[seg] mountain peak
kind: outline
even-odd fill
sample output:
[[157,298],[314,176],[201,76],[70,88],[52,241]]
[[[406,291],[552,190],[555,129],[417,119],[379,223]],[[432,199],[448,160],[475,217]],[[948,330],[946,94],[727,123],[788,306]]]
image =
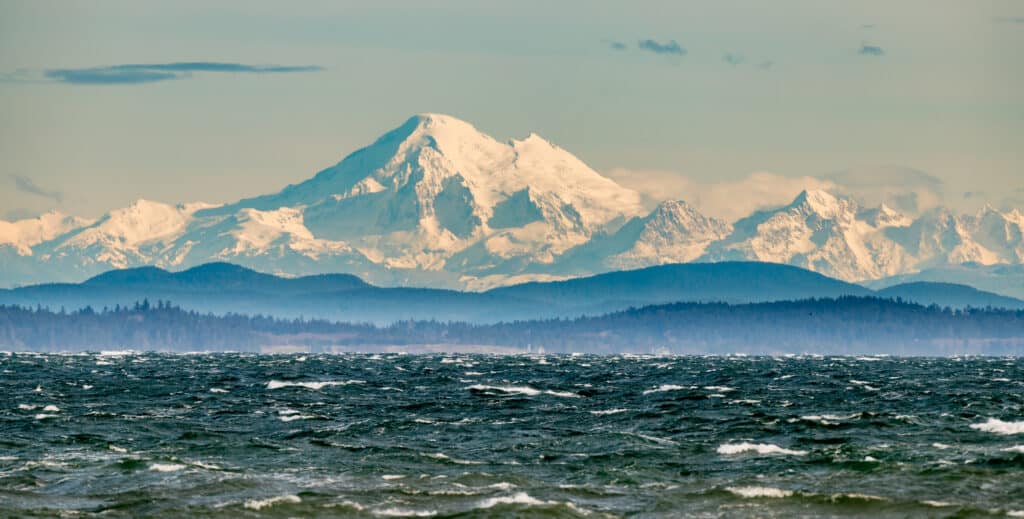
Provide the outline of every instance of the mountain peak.
[[837,215],[841,211],[843,204],[839,198],[832,194],[820,189],[805,189],[799,193],[789,207],[794,208],[804,207],[822,216],[832,217]]
[[421,113],[411,117],[395,131],[405,134],[406,139],[418,135],[436,136],[441,135],[458,138],[474,137],[478,138],[483,134],[471,124],[454,116],[436,113]]
[[51,210],[36,217],[22,219],[11,222],[0,220],[0,245],[11,245],[17,250],[18,254],[26,256],[31,255],[31,247],[64,234],[78,228],[91,224],[91,220],[79,217],[69,216],[57,210]]

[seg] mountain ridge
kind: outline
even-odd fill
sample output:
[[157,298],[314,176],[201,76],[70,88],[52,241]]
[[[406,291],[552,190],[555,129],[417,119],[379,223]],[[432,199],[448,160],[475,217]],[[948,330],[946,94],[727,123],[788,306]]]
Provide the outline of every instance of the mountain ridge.
[[912,219],[886,206],[862,207],[855,200],[820,190],[804,190],[784,207],[760,210],[731,224],[704,215],[682,200],[668,200],[649,211],[642,207],[640,195],[597,173],[574,155],[536,135],[501,142],[456,118],[439,114],[419,114],[308,179],[273,193],[221,205],[197,203],[175,205],[141,199],[93,221],[52,213],[36,219],[0,223],[0,287],[48,281],[79,281],[110,269],[148,265],[177,270],[210,262],[234,262],[260,271],[295,276],[346,271],[376,285],[480,290],[534,280],[554,280],[679,262],[761,261],[793,265],[852,282],[877,280],[959,265],[1024,265],[1024,214],[986,208],[973,215],[960,215],[938,208]]
[[876,291],[793,266],[756,262],[670,264],[553,282],[532,282],[480,292],[462,292],[442,289],[374,286],[348,274],[321,275],[287,278],[259,272],[232,264],[212,263],[177,272],[150,267],[110,271],[77,284],[58,283],[0,290],[0,304],[73,310],[89,306],[95,309],[130,305],[143,300],[172,302],[187,309],[225,314],[244,313],[384,324],[411,319],[446,321],[487,322],[576,317],[582,315],[597,315],[636,307],[674,303],[748,303],[852,296],[896,298],[925,305],[1024,308],[1024,301],[981,291],[966,286],[930,283],[891,287]]

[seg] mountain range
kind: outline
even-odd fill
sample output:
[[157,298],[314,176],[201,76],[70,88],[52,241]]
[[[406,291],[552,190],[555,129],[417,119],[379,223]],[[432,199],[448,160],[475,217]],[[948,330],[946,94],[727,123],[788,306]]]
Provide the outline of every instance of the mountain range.
[[130,307],[147,299],[152,304],[166,300],[188,310],[226,314],[268,315],[283,318],[314,318],[354,323],[367,322],[386,324],[406,320],[456,321],[474,323],[594,316],[645,306],[672,303],[753,303],[847,297],[875,297],[948,307],[1024,309],[1024,301],[960,285],[920,282],[892,286],[876,291],[793,266],[754,262],[670,264],[559,281],[530,282],[478,292],[406,287],[376,287],[348,274],[318,275],[293,278],[278,277],[227,263],[212,263],[173,273],[152,266],[110,271],[78,284],[47,284],[0,290],[0,304],[74,311],[88,306],[94,309]]
[[[638,193],[602,176],[567,151],[533,134],[521,140],[498,141],[457,118],[436,114],[418,115],[309,179],[274,193],[223,205],[192,203],[173,205],[143,199],[92,220],[52,213],[13,222],[0,221],[0,286],[10,287],[43,282],[78,282],[108,270],[147,266],[181,270],[211,262],[229,262],[287,277],[346,272],[379,286],[444,288],[477,291],[531,281],[558,280],[612,271],[683,262],[754,261],[794,265],[845,281],[887,284],[886,279],[930,271],[983,269],[999,278],[997,267],[1024,264],[1024,213],[986,208],[974,215],[960,215],[939,207],[913,218],[885,206],[861,207],[855,200],[821,190],[801,192],[790,204],[729,222],[704,215],[682,200],[665,201],[652,210],[646,210]],[[1024,298],[1020,277],[1010,277],[1008,283],[996,283],[999,292]]]

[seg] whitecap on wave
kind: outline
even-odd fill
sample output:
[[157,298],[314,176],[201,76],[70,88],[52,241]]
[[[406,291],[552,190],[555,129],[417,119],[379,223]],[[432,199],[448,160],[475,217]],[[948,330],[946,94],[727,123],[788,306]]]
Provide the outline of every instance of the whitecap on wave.
[[733,443],[720,445],[717,449],[718,454],[729,455],[740,454],[750,452],[754,452],[761,455],[769,455],[773,454],[802,456],[807,454],[807,451],[786,449],[773,444],[758,444],[745,442]]
[[665,384],[656,388],[643,391],[644,395],[655,393],[682,390],[691,389],[685,386],[669,384]]
[[257,510],[257,511],[270,506],[280,503],[287,503],[296,504],[301,503],[301,497],[294,495],[282,495],[260,500],[249,500],[244,503],[244,507],[248,509]]
[[984,423],[971,424],[970,427],[977,430],[1003,435],[1024,434],[1024,421],[1009,422],[993,418],[990,418]]
[[437,511],[433,510],[418,510],[395,507],[391,507],[389,508],[378,509],[373,511],[373,515],[384,517],[431,517],[437,514]]
[[149,466],[151,471],[160,472],[174,472],[182,470],[186,468],[186,465],[175,463],[154,463]]
[[772,487],[760,486],[744,486],[740,487],[727,487],[726,490],[740,497],[747,498],[783,498],[792,496],[794,492],[790,490],[786,490]]
[[542,391],[532,387],[526,386],[495,386],[476,384],[467,387],[468,390],[483,391],[494,391],[511,394],[519,394],[529,396],[536,396],[541,394],[545,394],[553,396],[568,398],[575,398],[581,396],[575,393],[564,391],[546,390]]
[[825,425],[834,425],[837,423],[854,419],[860,417],[860,412],[847,415],[836,415],[832,414],[814,415],[807,415],[799,417],[801,420],[815,422]]
[[588,411],[590,412],[588,413],[599,416],[608,415],[612,415],[626,412],[629,410],[622,408],[614,408],[616,409]]
[[581,515],[588,515],[588,511],[581,509],[571,502],[565,501],[547,501],[538,499],[531,496],[524,492],[518,492],[511,495],[491,497],[482,500],[476,504],[475,509],[488,509],[496,506],[503,505],[542,506],[563,506],[568,508]]
[[356,384],[365,384],[365,381],[358,380],[336,381],[297,382],[272,380],[267,383],[266,388],[270,390],[292,387],[300,387],[313,390],[320,390],[325,387],[334,386],[342,386]]

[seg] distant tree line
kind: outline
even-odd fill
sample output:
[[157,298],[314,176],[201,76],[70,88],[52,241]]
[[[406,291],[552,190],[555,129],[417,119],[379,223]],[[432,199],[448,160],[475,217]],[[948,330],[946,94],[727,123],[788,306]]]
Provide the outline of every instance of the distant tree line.
[[166,301],[142,301],[131,306],[96,309],[88,307],[70,312],[0,305],[0,350],[64,351],[120,349],[180,351],[256,351],[267,347],[298,346],[314,351],[371,350],[378,347],[427,344],[489,345],[558,352],[645,352],[664,351],[676,353],[782,353],[786,352],[924,354],[1024,354],[1024,310],[982,309],[957,310],[871,297],[845,297],[751,304],[681,303],[634,308],[601,316],[477,325],[457,322],[404,321],[387,326],[234,314],[218,315],[185,310]]

